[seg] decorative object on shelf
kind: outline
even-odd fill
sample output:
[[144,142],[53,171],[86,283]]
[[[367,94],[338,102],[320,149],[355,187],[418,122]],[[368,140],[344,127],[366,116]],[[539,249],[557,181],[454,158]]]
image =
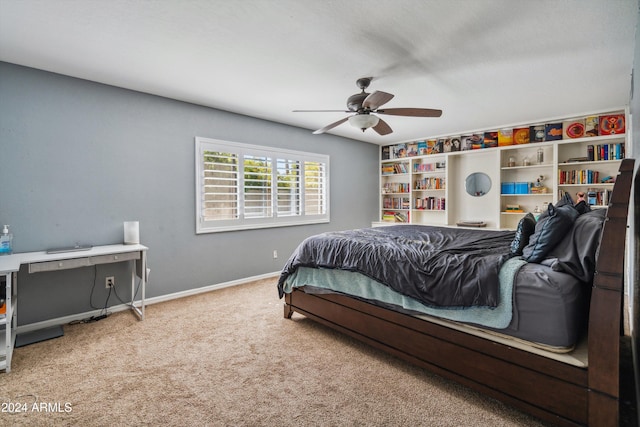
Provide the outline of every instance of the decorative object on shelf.
[[549,123],[545,124],[545,141],[551,141],[558,140],[562,139],[563,133],[563,126],[561,122],[559,123]]
[[525,156],[523,160],[523,166],[530,166],[530,160],[528,156]]
[[500,129],[498,132],[498,146],[506,146],[513,145],[514,142],[513,137],[513,129],[509,128],[505,129]]
[[515,144],[517,145],[528,144],[531,142],[530,139],[530,128],[528,127],[523,127],[521,128],[515,128],[513,131],[513,139]]
[[508,166],[511,167],[515,167],[516,165],[516,160],[514,156],[510,156],[508,160]]
[[505,212],[510,213],[524,213],[524,211],[519,204],[507,204],[505,207]]
[[571,120],[567,120],[563,122],[563,138],[569,139],[580,138],[585,136],[585,119],[575,119]]
[[584,136],[587,137],[594,137],[599,135],[599,117],[597,116],[589,116],[585,118],[585,127]]
[[486,174],[482,172],[476,172],[469,174],[465,180],[465,189],[468,194],[475,197],[479,197],[484,195],[488,193],[491,187],[491,181],[490,177]]
[[625,134],[625,118],[623,114],[616,114],[614,115],[606,115],[600,116],[599,131],[599,135],[604,135]]
[[515,182],[515,193],[513,194],[529,194],[530,192],[530,187],[531,187],[529,182]]
[[545,140],[545,125],[534,125],[530,126],[530,142],[534,143],[537,142],[544,142]]
[[543,148],[538,148],[537,153],[537,160],[538,164],[543,164],[544,162],[544,152]]
[[530,189],[531,193],[536,194],[543,194],[547,193],[547,189],[543,184],[545,177],[541,174],[536,180],[534,184]]

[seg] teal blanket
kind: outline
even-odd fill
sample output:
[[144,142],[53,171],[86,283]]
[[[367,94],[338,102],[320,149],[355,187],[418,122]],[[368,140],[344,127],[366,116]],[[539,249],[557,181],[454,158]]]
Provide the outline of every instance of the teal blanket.
[[405,309],[449,320],[475,324],[496,329],[504,329],[510,324],[513,312],[513,293],[514,279],[521,266],[527,263],[520,258],[511,258],[502,265],[499,274],[499,303],[495,308],[483,307],[453,308],[438,308],[427,306],[417,300],[399,293],[388,287],[357,272],[335,269],[298,267],[294,273],[288,277],[284,284],[283,289],[285,293],[290,293],[293,288],[308,285],[369,300],[375,300],[402,307]]

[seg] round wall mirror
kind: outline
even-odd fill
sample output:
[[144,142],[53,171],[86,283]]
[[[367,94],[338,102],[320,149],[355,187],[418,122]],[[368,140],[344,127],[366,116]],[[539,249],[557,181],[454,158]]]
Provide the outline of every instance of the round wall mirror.
[[465,180],[465,189],[468,194],[475,197],[479,197],[484,195],[488,193],[491,187],[491,181],[490,177],[486,174],[481,172],[475,172],[468,175]]

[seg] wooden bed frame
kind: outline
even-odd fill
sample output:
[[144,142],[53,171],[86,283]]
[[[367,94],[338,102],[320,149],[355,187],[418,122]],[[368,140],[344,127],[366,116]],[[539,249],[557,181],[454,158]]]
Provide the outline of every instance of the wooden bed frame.
[[600,249],[598,255],[591,298],[588,331],[588,367],[582,368],[434,323],[399,313],[342,295],[332,294],[312,295],[298,289],[285,296],[284,317],[289,318],[296,312],[444,377],[454,380],[542,419],[560,425],[617,426],[619,421],[620,342],[622,334],[622,305],[624,289],[624,257],[629,201],[633,177],[634,159],[625,159],[621,163],[604,224]]

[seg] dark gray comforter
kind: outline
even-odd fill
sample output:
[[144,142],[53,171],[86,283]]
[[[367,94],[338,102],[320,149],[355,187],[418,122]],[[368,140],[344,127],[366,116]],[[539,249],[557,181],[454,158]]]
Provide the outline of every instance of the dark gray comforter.
[[509,258],[510,245],[515,233],[511,231],[496,231],[412,225],[402,225],[324,233],[307,238],[299,245],[284,267],[278,282],[279,294],[283,296],[282,286],[287,276],[300,266],[319,268],[333,268],[359,272],[429,306],[444,307],[470,307],[474,306],[495,307],[499,304],[498,274],[501,266]]

